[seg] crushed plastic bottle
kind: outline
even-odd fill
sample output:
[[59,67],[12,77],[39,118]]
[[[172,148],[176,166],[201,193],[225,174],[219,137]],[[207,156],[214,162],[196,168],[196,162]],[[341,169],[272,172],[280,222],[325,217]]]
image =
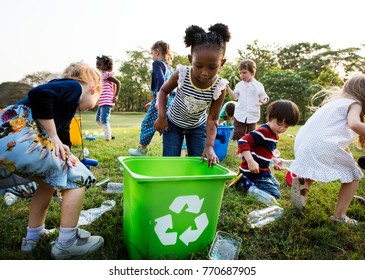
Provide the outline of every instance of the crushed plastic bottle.
[[4,195],[4,198],[6,205],[10,206],[11,205],[15,203],[18,197],[12,193],[8,192],[7,191]]
[[87,210],[82,210],[79,217],[78,226],[83,225],[88,225],[90,224],[101,216],[101,215],[110,210],[117,204],[114,200],[107,200],[102,203],[100,207],[96,208],[92,208]]
[[261,190],[255,186],[251,186],[248,190],[248,194],[253,196],[257,198],[260,201],[268,205],[279,205],[279,204],[275,198],[269,194],[264,191]]
[[106,192],[109,193],[118,193],[123,192],[124,187],[123,183],[111,182],[110,181],[107,185],[107,187]]
[[271,205],[271,206],[259,210],[255,210],[249,213],[248,216],[247,220],[250,225],[252,228],[261,227],[270,223],[276,220],[280,217],[281,217],[284,211],[284,209],[276,205]]

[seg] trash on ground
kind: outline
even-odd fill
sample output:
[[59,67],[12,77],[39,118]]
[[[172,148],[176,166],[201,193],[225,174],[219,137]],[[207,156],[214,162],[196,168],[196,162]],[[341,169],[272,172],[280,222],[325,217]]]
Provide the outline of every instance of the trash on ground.
[[255,186],[251,186],[248,190],[248,194],[255,197],[261,202],[266,204],[267,205],[279,205],[279,204],[275,198],[273,196],[266,192],[260,189]]
[[213,260],[232,260],[237,259],[240,248],[242,241],[243,240],[239,237],[222,231],[217,231],[209,252],[209,258]]
[[123,183],[111,182],[110,181],[107,185],[106,193],[119,193],[123,192],[124,188],[124,187]]
[[105,179],[96,183],[95,186],[98,187],[103,185],[110,181],[110,178],[106,178],[108,179]]
[[92,208],[87,210],[82,210],[79,217],[78,226],[83,225],[88,225],[90,224],[101,216],[101,215],[110,210],[117,204],[114,200],[107,200],[102,203],[100,207],[96,208]]
[[258,210],[253,211],[248,214],[248,218],[247,220],[251,227],[251,228],[260,227],[261,227],[270,223],[276,220],[280,217],[281,217],[284,211],[284,209],[276,205],[271,205],[271,206]]
[[15,203],[18,198],[17,196],[12,193],[8,192],[7,191],[4,195],[4,200],[6,204],[7,205],[9,206]]

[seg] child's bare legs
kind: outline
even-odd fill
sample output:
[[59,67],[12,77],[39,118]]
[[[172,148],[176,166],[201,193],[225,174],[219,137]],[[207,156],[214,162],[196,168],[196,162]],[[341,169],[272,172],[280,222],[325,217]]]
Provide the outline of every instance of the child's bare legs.
[[30,204],[30,209],[28,227],[31,228],[35,228],[40,226],[44,224],[48,210],[49,205],[54,192],[53,187],[49,185],[37,178],[31,178],[38,184],[38,188],[34,194]]
[[355,180],[350,183],[343,183],[339,191],[338,199],[335,211],[334,212],[334,216],[337,218],[341,218],[345,217],[346,213],[356,191],[359,185],[359,181]]
[[64,190],[63,198],[61,208],[61,224],[60,222],[61,227],[66,228],[75,228],[77,225],[83,202],[85,192],[85,188],[83,187],[84,188],[72,189]]

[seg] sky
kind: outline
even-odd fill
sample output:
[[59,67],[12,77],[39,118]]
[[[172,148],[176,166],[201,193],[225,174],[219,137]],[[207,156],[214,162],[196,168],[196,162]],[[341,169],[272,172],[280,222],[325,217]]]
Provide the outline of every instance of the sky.
[[[194,24],[207,30],[209,26],[219,22],[228,25],[232,37],[227,46],[227,59],[232,60],[239,57],[237,49],[244,50],[246,45],[258,39],[259,45],[284,46],[301,42],[328,44],[334,49],[350,47],[359,47],[365,43],[364,20],[364,0],[304,0],[185,0],[181,1],[167,0],[154,1],[150,0],[0,0],[0,52],[2,56],[0,67],[0,83],[8,81],[18,81],[26,75],[40,71],[62,72],[70,62],[83,60],[91,65],[95,65],[95,56],[103,54],[110,55],[116,60],[127,60],[126,52],[142,48],[148,50],[156,40],[163,40],[169,43],[173,51],[180,55],[189,55],[189,49],[185,47],[183,39],[187,27]],[[117,74],[118,63],[115,70]]]

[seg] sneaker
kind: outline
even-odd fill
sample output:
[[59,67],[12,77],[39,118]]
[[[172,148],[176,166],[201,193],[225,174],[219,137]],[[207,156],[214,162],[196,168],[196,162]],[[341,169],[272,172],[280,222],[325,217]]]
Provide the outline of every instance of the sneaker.
[[304,178],[295,177],[292,181],[291,194],[291,200],[294,206],[298,209],[302,210],[304,207],[306,203],[307,195],[305,195],[303,194],[304,190],[309,190],[308,184],[307,183]]
[[99,249],[103,245],[104,241],[103,237],[99,236],[91,236],[90,232],[78,228],[76,235],[72,243],[68,246],[61,245],[57,240],[54,242],[51,250],[51,254],[52,258],[59,260],[64,259],[68,259],[72,257],[77,256],[86,255],[95,251]]
[[[26,240],[24,237],[22,240],[21,249],[22,253],[26,254],[30,254],[35,249],[38,244],[39,240],[38,241],[32,240]],[[45,230],[41,238],[48,236],[52,233],[55,232],[56,229],[53,229],[49,230],[45,229]]]
[[138,146],[137,149],[129,149],[128,152],[131,156],[146,156],[148,151],[148,149],[142,149],[141,146]]
[[343,218],[338,218],[334,216],[332,216],[330,217],[332,221],[340,223],[344,223],[345,224],[357,226],[358,225],[358,221],[354,219],[350,218],[345,215]]

